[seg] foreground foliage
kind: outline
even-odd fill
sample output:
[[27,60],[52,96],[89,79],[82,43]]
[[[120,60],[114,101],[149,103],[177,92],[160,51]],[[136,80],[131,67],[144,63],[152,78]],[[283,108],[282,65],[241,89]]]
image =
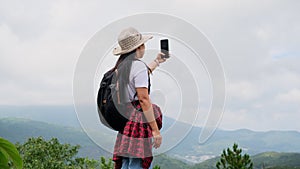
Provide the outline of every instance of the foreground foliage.
[[242,149],[239,149],[237,144],[234,144],[233,146],[233,150],[232,150],[229,148],[227,148],[227,151],[223,150],[223,152],[221,155],[221,160],[216,163],[216,167],[219,169],[251,169],[253,168],[253,164],[251,160],[249,155],[247,154],[242,155]]
[[69,144],[60,144],[57,138],[53,138],[49,141],[45,140],[41,137],[36,138],[30,138],[23,144],[17,143],[17,147],[23,159],[24,165],[24,169],[113,169],[113,164],[111,159],[107,161],[102,156],[101,159],[97,160],[85,158],[76,158],[76,156],[80,147],[79,145],[73,146]]
[[[59,143],[58,139],[54,138],[50,140],[45,140],[41,137],[28,139],[24,144],[16,144],[17,148],[20,152],[21,156],[23,159],[23,169],[41,169],[45,168],[50,169],[113,169],[114,165],[111,159],[106,159],[102,157],[96,160],[87,158],[78,158],[77,156],[79,149],[78,145],[74,146],[67,144],[63,144]],[[263,167],[273,169],[287,169],[292,168],[296,169],[299,164],[299,160],[300,154],[296,153],[280,153],[272,152],[259,154],[250,158],[247,154],[242,155],[242,150],[235,144],[232,149],[224,150],[222,156],[194,165],[189,165],[179,160],[174,159],[165,155],[161,155],[154,158],[154,164],[154,169],[166,168],[189,169],[211,169],[216,168],[223,169],[227,168],[236,169],[259,169]],[[0,166],[0,169],[17,168],[17,163],[10,159],[6,162],[2,163],[4,158],[0,157],[0,164],[5,164],[6,167]],[[252,159],[255,165],[253,168]]]
[[16,148],[12,143],[5,139],[0,137],[0,168],[3,169],[7,169],[11,168],[22,169],[22,160],[19,154],[19,153]]

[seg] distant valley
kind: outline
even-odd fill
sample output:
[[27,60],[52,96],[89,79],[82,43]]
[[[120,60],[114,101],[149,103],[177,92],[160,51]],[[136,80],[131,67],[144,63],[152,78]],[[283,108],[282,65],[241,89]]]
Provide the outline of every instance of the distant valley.
[[[101,156],[111,157],[111,154],[103,150],[94,143],[83,131],[80,126],[73,108],[68,106],[43,108],[43,106],[39,107],[7,107],[0,106],[0,136],[8,139],[14,142],[24,142],[27,138],[32,137],[42,136],[47,139],[53,137],[57,137],[61,142],[81,145],[79,155],[94,158],[98,158]],[[296,153],[300,153],[300,133],[296,131],[279,131],[257,132],[245,129],[231,131],[217,130],[211,138],[204,144],[199,144],[198,141],[199,134],[201,131],[201,127],[193,127],[187,136],[175,147],[166,153],[167,157],[164,156],[158,159],[166,159],[170,158],[174,161],[178,160],[178,163],[185,162],[181,164],[191,166],[195,164],[200,165],[205,160],[204,164],[214,159],[221,154],[222,150],[233,145],[233,143],[237,143],[244,150],[242,151],[253,156],[261,153],[270,152]],[[174,120],[166,117],[164,121],[165,128],[170,127]],[[113,144],[112,140],[105,140],[107,144]],[[300,162],[300,157],[296,156],[298,159]],[[180,125],[187,125],[183,123]],[[173,164],[177,166],[180,164]]]

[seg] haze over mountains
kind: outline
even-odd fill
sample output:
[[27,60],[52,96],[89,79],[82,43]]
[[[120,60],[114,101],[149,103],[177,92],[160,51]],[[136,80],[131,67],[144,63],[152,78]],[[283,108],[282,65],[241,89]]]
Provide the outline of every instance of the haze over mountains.
[[[26,138],[34,136],[43,136],[47,138],[56,137],[65,142],[73,144],[80,144],[82,147],[80,154],[95,157],[102,155],[109,156],[109,153],[105,152],[90,140],[82,130],[78,121],[73,107],[69,106],[49,107],[42,106],[38,107],[32,107],[28,106],[23,107],[1,106],[0,109],[0,126],[1,136],[16,142],[17,141],[22,142],[26,140]],[[296,131],[279,131],[257,132],[245,129],[242,129],[233,131],[217,130],[211,138],[206,143],[202,144],[198,144],[198,138],[201,131],[201,127],[193,127],[189,134],[179,144],[166,153],[172,156],[189,163],[198,163],[210,158],[218,156],[224,148],[231,147],[234,143],[238,143],[240,147],[242,147],[244,152],[253,155],[264,152],[274,151],[279,152],[300,152],[300,133]],[[173,119],[165,117],[164,120],[164,127],[167,128],[174,122]],[[109,139],[106,144],[110,144]],[[32,119],[30,120],[23,120],[25,119]],[[183,123],[180,125],[187,125]]]

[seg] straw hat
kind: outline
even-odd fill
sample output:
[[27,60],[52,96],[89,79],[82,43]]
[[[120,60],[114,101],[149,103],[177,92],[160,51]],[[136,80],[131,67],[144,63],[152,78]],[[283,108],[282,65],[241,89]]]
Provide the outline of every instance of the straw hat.
[[128,53],[134,50],[147,41],[153,37],[154,36],[148,35],[143,35],[140,33],[135,29],[131,27],[124,29],[120,34],[118,38],[118,42],[119,46],[115,47],[113,50],[113,54],[115,55],[119,55]]

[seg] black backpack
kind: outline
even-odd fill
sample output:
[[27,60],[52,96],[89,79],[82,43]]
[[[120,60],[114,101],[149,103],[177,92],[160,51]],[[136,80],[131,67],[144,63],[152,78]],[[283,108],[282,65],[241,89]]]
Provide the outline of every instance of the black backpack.
[[[118,73],[118,69],[112,69],[107,72],[104,75],[101,81],[100,86],[97,97],[98,113],[101,123],[108,127],[109,128],[118,131],[122,132],[128,120],[125,116],[121,114],[122,112],[126,111],[126,104],[123,104],[120,99],[119,90]],[[148,93],[150,93],[150,78],[149,73],[148,74]],[[149,71],[148,72],[152,72],[151,71],[146,64]],[[137,95],[135,94],[134,98]]]
[[98,110],[99,118],[100,116],[100,121],[106,126],[114,130],[118,131],[122,131],[124,128],[128,120],[121,113],[120,115],[121,110],[119,109],[124,109],[124,105],[122,105],[118,99],[118,91],[119,89],[117,75],[117,69],[112,69],[105,73],[104,76],[101,81],[97,99]]

